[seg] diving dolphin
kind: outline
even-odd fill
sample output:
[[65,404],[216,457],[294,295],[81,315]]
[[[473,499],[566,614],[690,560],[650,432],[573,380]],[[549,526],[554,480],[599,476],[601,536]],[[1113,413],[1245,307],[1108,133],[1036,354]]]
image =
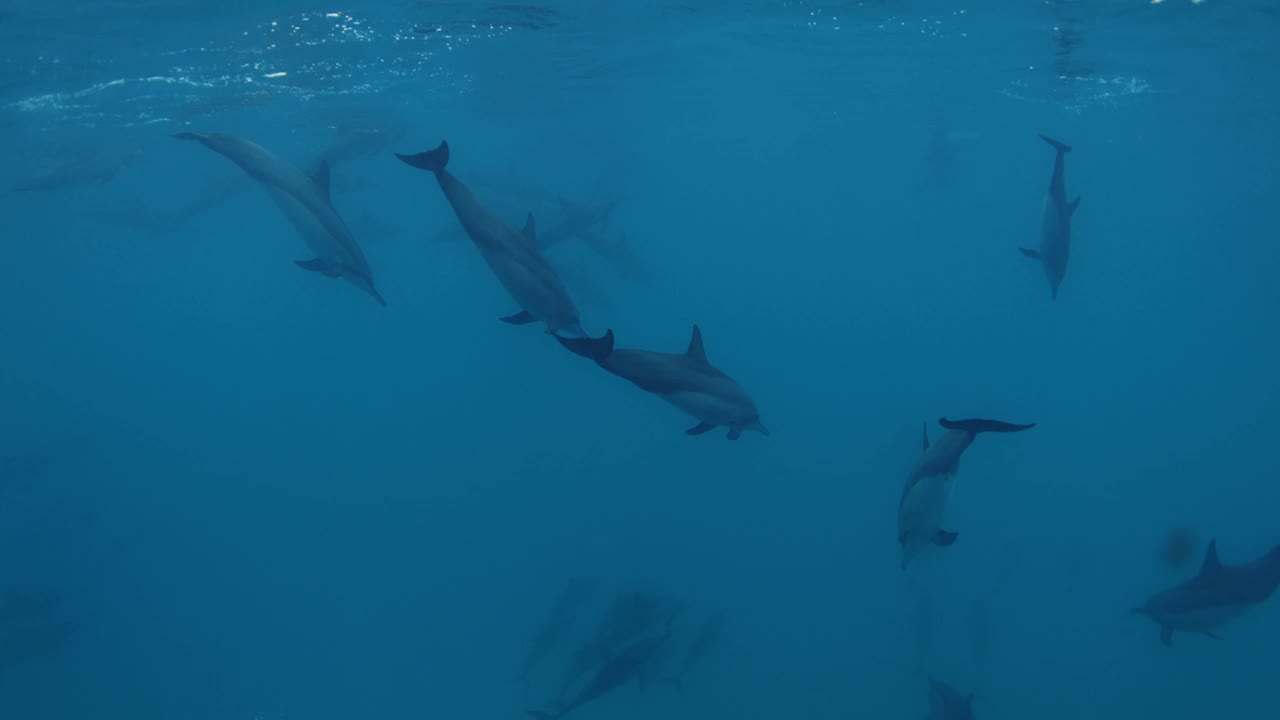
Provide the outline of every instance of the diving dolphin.
[[386,302],[375,287],[370,266],[348,227],[333,207],[329,194],[329,168],[327,163],[321,163],[315,175],[309,177],[298,168],[282,160],[257,144],[228,134],[183,132],[175,135],[178,139],[199,141],[212,150],[228,158],[262,186],[295,228],[315,255],[312,259],[294,261],[302,269],[321,273],[331,278],[342,277],[370,295],[381,305],[386,306]]
[[519,313],[500,319],[510,324],[523,324],[540,321],[546,324],[548,332],[555,334],[563,329],[583,336],[578,310],[560,278],[546,261],[537,248],[532,214],[528,215],[523,231],[517,232],[484,207],[472,191],[446,170],[449,159],[449,146],[443,141],[435,150],[409,155],[395,154],[399,159],[411,166],[432,172],[460,222],[500,282],[522,309]]
[[645,683],[647,666],[669,639],[671,634],[671,622],[669,619],[664,634],[640,639],[619,651],[617,655],[603,665],[571,702],[554,713],[543,711],[526,711],[537,720],[558,720],[577,708],[610,692],[634,677],[638,677],[642,690]]
[[1269,598],[1280,584],[1280,547],[1274,548],[1264,556],[1250,563],[1233,566],[1223,565],[1219,559],[1215,541],[1210,542],[1199,574],[1190,580],[1149,598],[1144,606],[1132,609],[1133,613],[1147,616],[1161,626],[1161,642],[1171,646],[1174,632],[1197,632],[1217,638],[1212,631]]
[[1068,203],[1065,186],[1064,167],[1064,155],[1072,150],[1070,146],[1040,134],[1040,137],[1056,149],[1056,157],[1043,212],[1039,249],[1018,248],[1024,256],[1041,261],[1051,292],[1052,299],[1056,299],[1059,287],[1064,277],[1069,257],[1071,233],[1070,229],[1071,219],[1080,204],[1080,196]]
[[608,661],[622,646],[641,635],[657,622],[662,603],[658,597],[642,591],[629,591],[616,596],[601,619],[592,638],[575,652],[563,680],[559,696],[562,700],[574,682],[587,671]]
[[970,694],[966,696],[945,682],[929,677],[930,712],[924,720],[974,720],[972,707],[974,695]]
[[612,329],[600,338],[558,338],[561,344],[574,353],[594,360],[600,367],[667,401],[697,419],[699,423],[685,432],[690,435],[700,435],[720,425],[729,428],[727,438],[736,441],[745,429],[768,435],[769,431],[760,423],[759,413],[751,398],[740,385],[708,362],[699,326],[694,325],[688,349],[685,353],[677,354],[630,349],[615,349]]
[[1018,432],[1032,428],[1035,424],[1017,425],[992,420],[976,419],[953,421],[942,418],[938,423],[948,430],[931,447],[926,428],[923,437],[923,452],[904,484],[898,512],[898,537],[903,553],[901,566],[904,570],[912,560],[931,544],[943,547],[953,544],[959,534],[943,529],[946,510],[953,487],[959,459],[980,432]]
[[528,677],[533,668],[553,649],[563,641],[584,607],[594,596],[597,584],[592,580],[577,579],[570,582],[560,593],[549,616],[539,627],[534,637],[521,672],[517,679],[528,685]]

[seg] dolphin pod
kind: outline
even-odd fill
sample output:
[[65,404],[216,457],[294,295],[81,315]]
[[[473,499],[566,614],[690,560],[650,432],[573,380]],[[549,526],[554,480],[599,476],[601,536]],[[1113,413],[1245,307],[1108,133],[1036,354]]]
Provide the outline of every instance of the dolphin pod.
[[602,368],[667,401],[698,420],[698,424],[685,431],[690,435],[699,435],[720,426],[728,428],[728,439],[737,440],[745,429],[767,435],[768,431],[760,421],[759,411],[746,391],[727,375],[710,364],[705,351],[700,329],[695,324],[687,352],[678,354],[629,349],[615,349],[612,329],[600,338],[556,338],[570,351],[593,360]]
[[256,144],[228,134],[183,132],[175,135],[177,139],[197,141],[232,161],[262,186],[302,237],[316,257],[294,261],[301,268],[333,278],[341,277],[370,295],[381,305],[386,306],[386,302],[376,288],[370,266],[351,232],[332,204],[329,194],[329,167],[323,161],[314,175],[310,176]]
[[903,551],[901,565],[905,569],[914,558],[931,545],[946,547],[955,542],[959,534],[944,529],[945,515],[953,487],[959,459],[980,433],[993,432],[1006,433],[1019,432],[1032,428],[1035,424],[1017,425],[994,420],[980,419],[953,421],[942,418],[938,423],[948,431],[940,436],[935,444],[930,445],[926,426],[923,436],[923,452],[904,484],[899,504],[898,521],[898,539]]
[[1243,565],[1230,566],[1220,563],[1215,540],[1210,542],[1201,569],[1195,577],[1175,587],[1150,597],[1144,606],[1132,609],[1133,613],[1147,616],[1161,627],[1161,643],[1171,646],[1174,632],[1199,633],[1216,638],[1215,630],[1268,599],[1280,584],[1280,547],[1275,547],[1261,558]]

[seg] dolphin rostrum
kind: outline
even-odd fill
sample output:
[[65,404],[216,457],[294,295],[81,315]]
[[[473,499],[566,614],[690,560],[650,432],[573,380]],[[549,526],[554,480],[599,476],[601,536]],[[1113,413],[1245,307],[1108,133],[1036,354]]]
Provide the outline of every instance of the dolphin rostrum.
[[175,135],[178,139],[199,141],[212,150],[228,158],[262,186],[302,237],[315,256],[311,259],[294,261],[299,267],[333,278],[341,277],[367,293],[385,307],[386,302],[375,287],[371,269],[352,233],[332,204],[329,193],[329,166],[322,162],[314,175],[310,176],[255,143],[228,134],[183,132]]
[[610,329],[602,338],[558,338],[562,345],[576,354],[592,359],[605,370],[629,381],[644,390],[657,395],[697,419],[699,423],[685,432],[690,435],[699,435],[719,426],[727,427],[729,440],[737,440],[743,431],[749,430],[768,435],[768,430],[761,424],[758,411],[752,399],[740,385],[708,362],[699,326],[694,325],[688,349],[685,353],[677,354],[630,349],[614,349],[614,335]]
[[924,720],[973,720],[974,716],[972,706],[974,698],[973,694],[964,695],[946,682],[930,677],[929,682],[930,711]]
[[519,313],[500,319],[511,324],[523,324],[540,321],[545,323],[549,332],[554,334],[564,330],[583,336],[578,310],[560,278],[542,256],[537,247],[532,214],[528,214],[524,230],[517,232],[481,204],[475,194],[448,171],[449,147],[444,141],[435,150],[409,155],[396,154],[399,159],[411,166],[432,172],[463,227],[503,286],[522,309]]
[[953,421],[942,418],[938,423],[948,431],[930,446],[926,427],[923,437],[923,453],[906,480],[900,500],[898,515],[898,539],[903,551],[902,564],[903,569],[922,551],[931,545],[945,547],[953,544],[959,534],[944,529],[945,514],[953,487],[959,459],[980,432],[1018,432],[1032,428],[1035,424],[1017,425],[992,420],[976,419]]
[[1039,249],[1018,248],[1024,256],[1041,261],[1051,292],[1052,299],[1056,299],[1059,287],[1065,275],[1070,250],[1071,230],[1071,219],[1080,204],[1080,196],[1068,203],[1065,186],[1064,167],[1064,155],[1071,151],[1071,147],[1041,134],[1040,137],[1056,149],[1056,157],[1043,213]]
[[1144,606],[1132,609],[1133,613],[1147,616],[1161,626],[1161,640],[1166,645],[1171,645],[1174,632],[1198,632],[1217,639],[1213,631],[1270,597],[1280,584],[1280,547],[1274,548],[1264,556],[1250,563],[1232,566],[1223,565],[1219,559],[1215,541],[1210,542],[1200,572],[1196,577],[1173,588],[1150,597]]

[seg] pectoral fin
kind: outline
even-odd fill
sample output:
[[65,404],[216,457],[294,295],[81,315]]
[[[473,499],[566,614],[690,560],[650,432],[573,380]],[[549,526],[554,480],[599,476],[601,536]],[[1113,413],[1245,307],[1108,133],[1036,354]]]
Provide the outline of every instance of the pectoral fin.
[[691,436],[700,435],[712,430],[715,426],[704,422],[686,430],[686,434]]
[[1068,207],[1068,216],[1073,216],[1078,208],[1081,198],[1078,196],[1075,200],[1070,203]]
[[943,530],[939,530],[932,539],[932,542],[939,547],[946,547],[952,545],[958,537],[958,533]]
[[736,440],[740,438],[742,431],[742,426],[732,426],[728,433],[726,437],[730,440]]
[[1173,638],[1173,629],[1167,626],[1162,626],[1160,639],[1163,644],[1171,647]]
[[329,277],[338,277],[342,275],[342,268],[338,265],[320,258],[302,261],[295,261],[296,265],[305,270],[321,273]]
[[1038,250],[1022,247],[1020,247],[1019,250],[1023,255],[1031,259],[1038,260],[1042,260],[1042,257]]
[[1222,637],[1210,631],[1202,631],[1202,634],[1208,637],[1212,638],[1216,640],[1223,640]]
[[537,318],[533,316],[527,311],[522,311],[516,314],[499,318],[501,321],[509,324],[520,325],[536,322]]

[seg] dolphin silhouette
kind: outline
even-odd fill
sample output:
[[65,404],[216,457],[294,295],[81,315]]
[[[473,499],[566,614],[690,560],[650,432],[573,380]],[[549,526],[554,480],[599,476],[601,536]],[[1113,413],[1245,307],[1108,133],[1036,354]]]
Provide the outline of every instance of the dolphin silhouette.
[[629,381],[642,389],[657,395],[697,419],[699,423],[685,432],[690,435],[699,435],[719,426],[729,427],[727,438],[737,440],[745,429],[768,435],[769,431],[760,423],[758,410],[745,390],[732,379],[708,362],[699,326],[694,325],[688,351],[678,354],[629,349],[615,349],[612,329],[600,338],[558,338],[562,345],[574,353],[592,359],[605,370]]
[[442,142],[435,150],[409,155],[395,154],[400,160],[411,166],[432,172],[460,222],[500,282],[522,309],[519,313],[501,318],[506,323],[523,324],[539,321],[544,322],[551,333],[567,330],[578,335],[585,335],[581,328],[578,310],[560,278],[542,256],[537,246],[532,213],[528,214],[524,230],[517,232],[482,205],[474,193],[448,171],[449,149],[447,142]]
[[256,144],[238,137],[222,133],[201,133],[183,132],[173,136],[183,140],[195,140],[232,161],[262,186],[302,237],[315,256],[311,259],[294,261],[299,267],[333,278],[342,277],[371,296],[384,307],[387,303],[375,287],[371,267],[348,227],[333,206],[329,194],[329,165],[323,161],[314,175],[310,176]]
[[1040,137],[1056,149],[1056,157],[1043,212],[1039,249],[1018,248],[1025,257],[1041,261],[1051,292],[1051,297],[1055,299],[1065,274],[1070,252],[1071,230],[1071,219],[1080,204],[1080,196],[1068,203],[1066,195],[1064,171],[1065,153],[1071,152],[1071,147],[1041,134]]
[[665,632],[661,635],[642,638],[623,648],[615,656],[602,666],[571,702],[554,712],[531,710],[526,713],[537,720],[558,720],[583,705],[601,697],[617,688],[632,678],[637,676],[642,689],[645,683],[647,667],[671,636],[671,619],[668,619]]
[[978,434],[985,432],[1018,432],[1032,428],[1035,424],[1017,425],[993,420],[977,419],[951,421],[944,418],[939,420],[939,424],[948,430],[931,447],[926,427],[923,434],[923,453],[906,480],[900,500],[898,516],[898,537],[903,553],[901,566],[905,569],[912,560],[930,545],[945,547],[955,542],[959,534],[943,529],[947,507],[953,487],[959,459],[972,443]]
[[1161,642],[1171,646],[1174,632],[1198,632],[1217,639],[1213,631],[1269,598],[1280,584],[1280,547],[1274,548],[1264,556],[1250,563],[1233,566],[1223,565],[1219,559],[1215,539],[1209,544],[1199,575],[1171,589],[1151,596],[1144,606],[1132,609],[1133,613],[1147,616],[1161,626]]
[[924,720],[973,720],[974,716],[972,706],[974,698],[973,694],[964,695],[946,682],[930,677],[929,682],[930,711]]

